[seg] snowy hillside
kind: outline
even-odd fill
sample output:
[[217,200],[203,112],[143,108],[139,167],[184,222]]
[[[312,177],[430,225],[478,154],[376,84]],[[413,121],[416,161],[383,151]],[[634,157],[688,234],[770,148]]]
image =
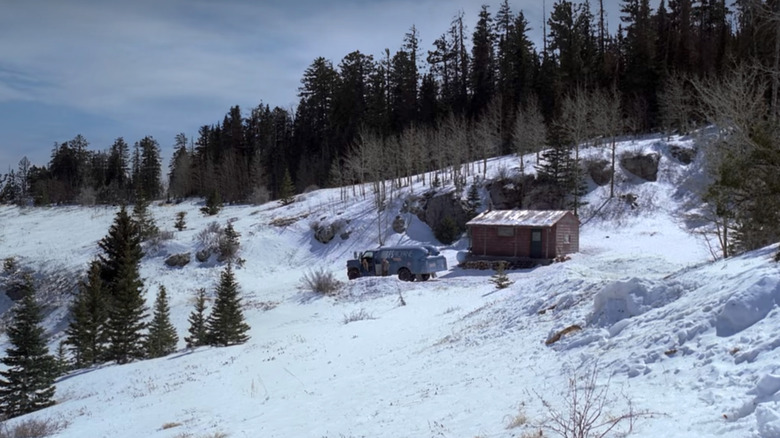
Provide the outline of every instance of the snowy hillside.
[[[780,437],[780,267],[772,260],[776,246],[716,263],[702,235],[686,230],[683,205],[688,197],[676,187],[698,167],[696,162],[685,166],[669,155],[669,144],[659,138],[621,143],[618,151],[657,151],[661,156],[658,182],[645,182],[621,170],[616,193],[637,195],[636,209],[617,199],[607,203],[609,188],[592,185],[582,215],[580,251],[567,261],[533,269],[508,271],[514,285],[498,291],[489,280],[492,272],[457,268],[457,251],[467,248],[466,240],[441,248],[428,227],[408,213],[409,230],[401,235],[384,226],[385,244],[421,243],[439,245],[451,268],[428,282],[401,282],[396,277],[346,279],[345,263],[352,253],[377,246],[377,215],[370,195],[340,201],[338,188],[302,194],[294,204],[227,207],[216,216],[203,217],[196,201],[152,207],[159,228],[172,230],[176,212],[186,211],[187,227],[142,260],[149,307],[159,284],[167,286],[173,322],[183,339],[196,288],[206,287],[211,295],[223,265],[193,261],[183,268],[168,268],[163,262],[168,255],[198,250],[196,235],[211,222],[230,222],[241,235],[240,256],[247,262],[236,271],[252,339],[246,344],[227,348],[183,349],[165,358],[77,371],[57,381],[57,405],[10,422],[39,417],[64,423],[57,437],[194,437],[505,437],[538,436],[539,425],[549,420],[550,408],[566,411],[569,378],[584,384],[596,369],[597,392],[604,389],[607,414],[637,413],[631,437]],[[96,242],[106,234],[116,211],[115,207],[22,209],[0,206],[0,259],[11,257],[47,272],[81,274],[98,251]],[[299,288],[301,276],[315,267],[329,270],[346,283],[338,297],[322,297]],[[322,245],[313,238],[312,223],[342,221],[349,234]],[[48,315],[52,351],[62,338],[62,311]],[[518,158],[506,157],[489,161],[491,174],[518,166]],[[403,196],[393,200],[381,220],[386,225],[400,212]],[[584,149],[584,156],[610,155],[604,148]],[[692,149],[692,140],[675,138],[673,144]],[[556,334],[575,325],[571,331],[552,343]],[[528,156],[525,170],[533,172],[533,158]],[[12,303],[3,295],[0,308],[7,309]],[[415,194],[428,188],[416,185]]]

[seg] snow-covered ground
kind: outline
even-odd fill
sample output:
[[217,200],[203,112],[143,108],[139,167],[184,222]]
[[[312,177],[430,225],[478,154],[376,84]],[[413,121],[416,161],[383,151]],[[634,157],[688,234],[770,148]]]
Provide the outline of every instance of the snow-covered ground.
[[[465,240],[441,249],[451,268],[431,281],[407,283],[393,277],[346,280],[345,262],[354,252],[377,246],[377,216],[370,196],[340,200],[338,188],[302,194],[293,205],[228,206],[215,217],[203,217],[195,200],[176,205],[155,205],[152,210],[161,229],[172,230],[177,211],[186,211],[187,228],[142,260],[150,309],[159,283],[166,286],[171,302],[172,320],[183,340],[196,289],[205,286],[211,295],[223,266],[193,261],[183,268],[168,268],[163,262],[168,255],[197,250],[197,234],[214,220],[224,225],[229,219],[241,236],[242,267],[236,270],[252,338],[244,345],[222,348],[183,349],[165,358],[77,371],[57,381],[57,405],[10,422],[31,418],[52,419],[66,424],[57,437],[432,437],[503,437],[538,436],[539,425],[549,420],[550,408],[565,412],[570,401],[569,380],[575,379],[581,389],[596,369],[597,393],[604,390],[605,416],[636,412],[632,437],[780,437],[780,267],[772,260],[777,246],[715,263],[702,235],[684,229],[683,195],[675,187],[698,166],[683,166],[668,154],[668,144],[658,138],[620,143],[620,151],[656,151],[662,155],[658,182],[644,182],[621,171],[616,192],[638,194],[636,210],[619,200],[605,204],[609,187],[594,188],[587,196],[589,205],[582,210],[581,251],[566,262],[508,273],[514,285],[498,291],[489,280],[492,272],[457,268],[457,252],[467,247]],[[0,259],[15,256],[22,264],[52,271],[84,271],[115,216],[116,208],[0,208]],[[346,282],[338,297],[322,297],[299,288],[301,277],[310,269],[327,269]],[[428,227],[408,213],[409,230],[402,236],[385,227],[385,243],[437,243]],[[314,240],[311,225],[316,221],[328,223],[342,219],[351,235],[323,244]],[[63,337],[62,311],[48,316],[52,351]],[[518,167],[517,157],[490,160],[490,172]],[[388,224],[399,212],[404,196],[397,196],[387,208],[381,223]],[[547,345],[555,334],[574,325],[580,328]],[[582,154],[609,156],[605,149],[590,148]],[[692,140],[675,138],[673,144],[692,148]],[[0,308],[7,309],[11,302],[3,295]],[[532,158],[527,156],[526,171],[533,171]],[[416,185],[413,192],[420,194],[427,188]]]

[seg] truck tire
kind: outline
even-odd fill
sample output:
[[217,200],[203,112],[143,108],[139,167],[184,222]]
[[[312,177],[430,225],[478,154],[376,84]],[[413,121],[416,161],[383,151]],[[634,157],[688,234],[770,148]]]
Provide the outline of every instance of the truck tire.
[[398,278],[402,281],[413,281],[414,279],[413,275],[411,273],[407,268],[404,267],[398,270]]
[[421,280],[424,281],[428,281],[430,277],[430,274],[421,274]]
[[361,276],[359,270],[355,268],[350,268],[348,271],[348,276],[349,280],[352,280],[360,277]]

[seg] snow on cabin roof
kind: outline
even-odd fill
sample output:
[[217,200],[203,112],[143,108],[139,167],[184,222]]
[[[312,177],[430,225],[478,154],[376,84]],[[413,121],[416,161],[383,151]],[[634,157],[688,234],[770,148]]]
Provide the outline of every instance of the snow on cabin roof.
[[559,221],[568,211],[562,210],[494,210],[483,212],[468,222],[467,225],[494,225],[517,226],[525,226],[548,227],[553,225]]

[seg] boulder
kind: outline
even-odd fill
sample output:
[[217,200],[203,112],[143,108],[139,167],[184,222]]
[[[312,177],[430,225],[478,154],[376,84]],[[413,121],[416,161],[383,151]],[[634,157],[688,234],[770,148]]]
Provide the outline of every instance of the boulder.
[[172,255],[165,260],[165,264],[170,267],[182,267],[187,265],[190,261],[190,253],[181,253]]
[[211,255],[211,250],[207,248],[196,252],[196,260],[197,260],[202,263],[208,261]]
[[690,164],[693,160],[696,154],[696,150],[692,149],[684,148],[672,144],[669,148],[670,155],[681,163],[681,164],[686,165]]
[[332,224],[326,225],[319,224],[314,229],[314,238],[321,243],[326,244],[332,240],[336,234],[336,230]]
[[532,175],[528,175],[512,179],[500,179],[489,182],[486,186],[493,208],[498,209],[504,209],[523,208],[525,194],[530,187],[533,187],[535,179]]
[[586,171],[596,185],[603,186],[609,183],[611,178],[611,168],[609,160],[600,159],[592,160],[585,162]]
[[659,155],[656,153],[651,153],[649,154],[624,154],[620,159],[621,166],[627,171],[647,181],[657,181],[658,166],[660,159]]
[[435,229],[442,220],[448,216],[453,219],[460,230],[465,230],[465,224],[468,220],[468,207],[465,202],[460,199],[453,196],[453,193],[447,193],[434,195],[430,192],[423,198],[424,206],[418,211],[417,216],[420,220],[428,225],[431,229]]

